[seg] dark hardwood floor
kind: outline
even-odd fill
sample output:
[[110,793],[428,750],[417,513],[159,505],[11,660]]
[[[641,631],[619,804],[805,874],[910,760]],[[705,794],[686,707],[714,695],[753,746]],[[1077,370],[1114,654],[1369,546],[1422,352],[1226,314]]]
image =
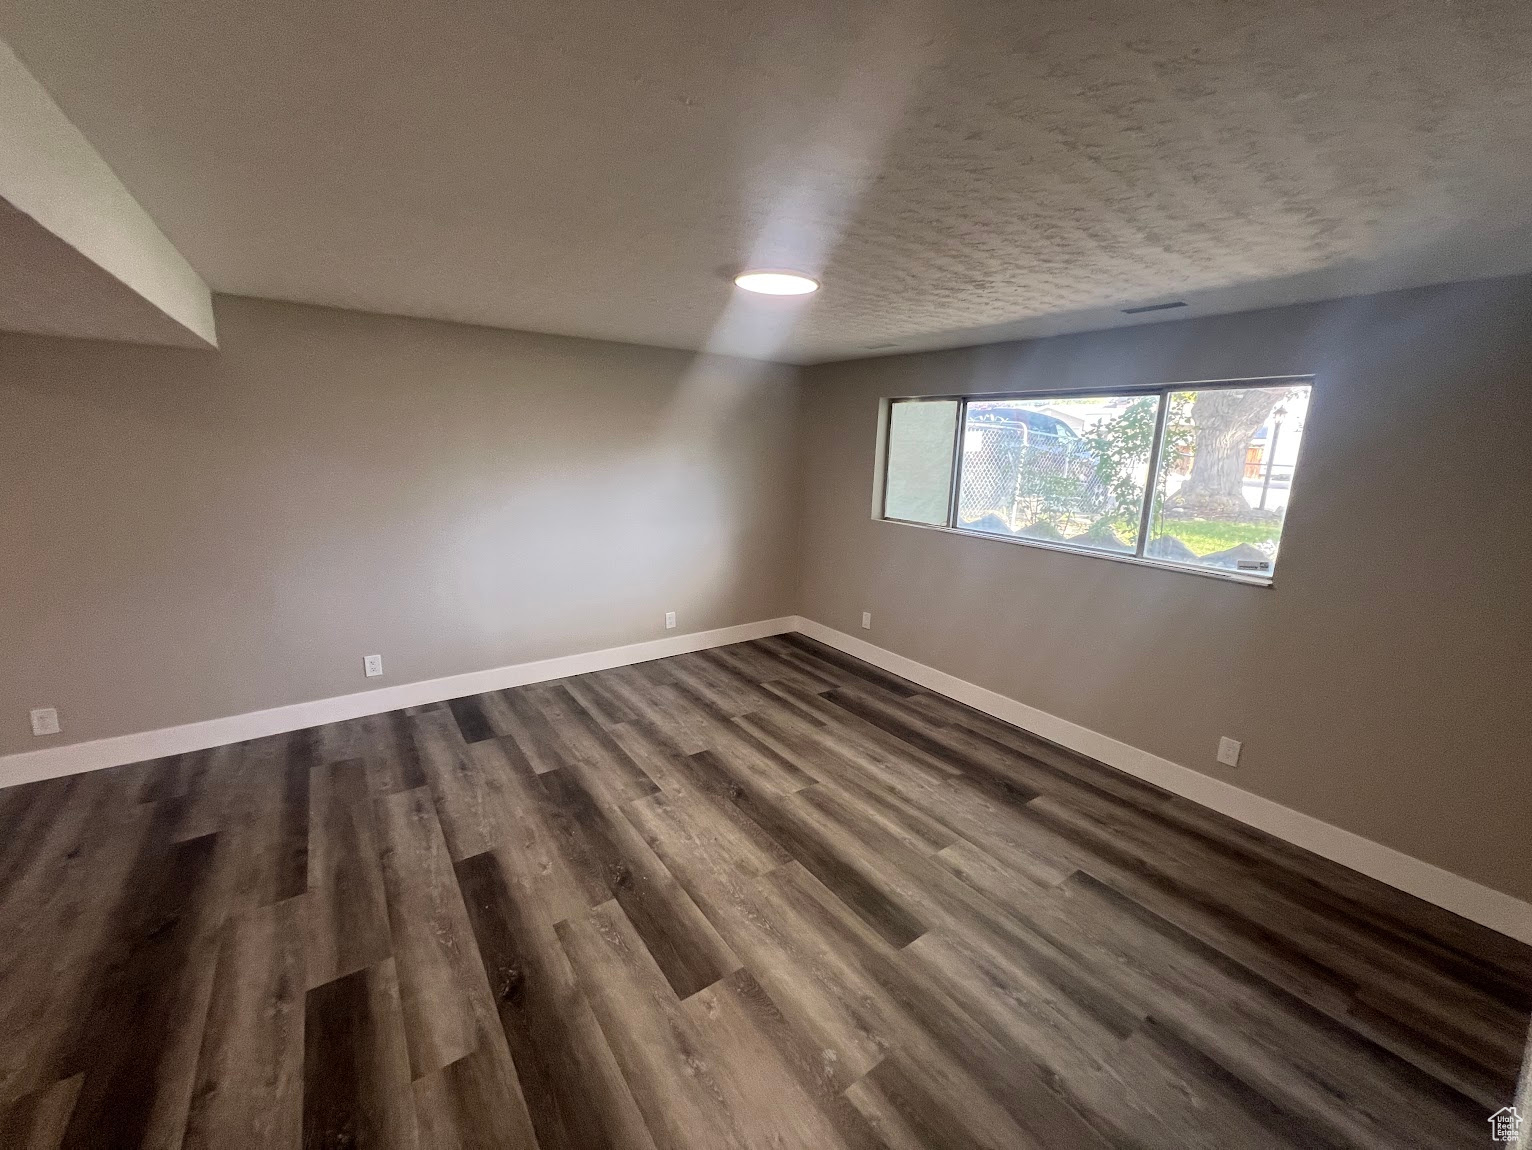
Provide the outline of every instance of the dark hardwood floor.
[[0,1146],[675,1147],[1465,1147],[1487,1141],[1486,1116],[1511,1100],[1532,998],[1532,950],[794,635],[0,791]]

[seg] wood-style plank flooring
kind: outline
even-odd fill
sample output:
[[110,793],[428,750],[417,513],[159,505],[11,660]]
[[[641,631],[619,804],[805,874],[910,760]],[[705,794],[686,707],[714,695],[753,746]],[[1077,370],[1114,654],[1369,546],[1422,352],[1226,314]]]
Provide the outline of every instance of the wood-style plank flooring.
[[730,1147],[1456,1147],[1483,1143],[1489,1113],[1511,1101],[1532,999],[1529,949],[797,636],[786,636],[0,791],[0,1146],[721,1148]]

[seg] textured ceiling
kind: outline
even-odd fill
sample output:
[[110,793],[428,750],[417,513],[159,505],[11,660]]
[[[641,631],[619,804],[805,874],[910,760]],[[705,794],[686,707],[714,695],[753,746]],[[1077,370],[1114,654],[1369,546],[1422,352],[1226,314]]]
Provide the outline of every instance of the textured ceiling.
[[[1532,5],[1523,0],[1169,0],[1163,3],[669,1],[640,5],[544,0],[423,4],[413,0],[0,0],[0,32],[215,290],[506,326],[807,361],[1132,322],[1118,308],[1172,297],[1191,300],[1175,317],[1532,269]],[[747,264],[801,267],[822,275],[826,288],[803,304],[733,300],[727,273]]]

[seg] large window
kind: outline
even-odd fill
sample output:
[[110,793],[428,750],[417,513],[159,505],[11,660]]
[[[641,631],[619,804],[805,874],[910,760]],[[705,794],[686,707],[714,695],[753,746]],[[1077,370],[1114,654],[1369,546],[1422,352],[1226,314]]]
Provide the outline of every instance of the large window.
[[1158,387],[1124,392],[904,399],[891,401],[888,413],[882,512],[884,518],[1184,568],[1256,582],[1269,582],[1275,569],[1282,526],[1293,485],[1311,389],[1305,378]]

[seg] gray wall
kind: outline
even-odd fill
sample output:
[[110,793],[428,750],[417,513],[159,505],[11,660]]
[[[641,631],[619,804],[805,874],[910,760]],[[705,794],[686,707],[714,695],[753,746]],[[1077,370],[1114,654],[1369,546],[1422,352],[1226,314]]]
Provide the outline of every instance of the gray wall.
[[[221,353],[10,335],[0,339],[0,754],[152,728],[387,685],[661,637],[665,610],[679,611],[679,633],[780,616],[793,611],[796,381],[792,369],[667,351],[220,297],[217,303]],[[66,728],[61,740],[32,737],[26,710],[55,704]],[[364,679],[361,657],[382,653],[386,677]]]
[[[801,614],[1523,898],[1532,897],[1532,610],[1532,280],[1517,279],[982,348],[825,365],[805,373],[801,444],[804,478]],[[879,397],[969,391],[1091,387],[1312,372],[1318,375],[1275,585],[1268,589],[873,520],[870,516]],[[1213,759],[1221,733],[1245,740],[1243,763],[1231,771]],[[861,610],[874,612],[873,632],[858,630]]]

